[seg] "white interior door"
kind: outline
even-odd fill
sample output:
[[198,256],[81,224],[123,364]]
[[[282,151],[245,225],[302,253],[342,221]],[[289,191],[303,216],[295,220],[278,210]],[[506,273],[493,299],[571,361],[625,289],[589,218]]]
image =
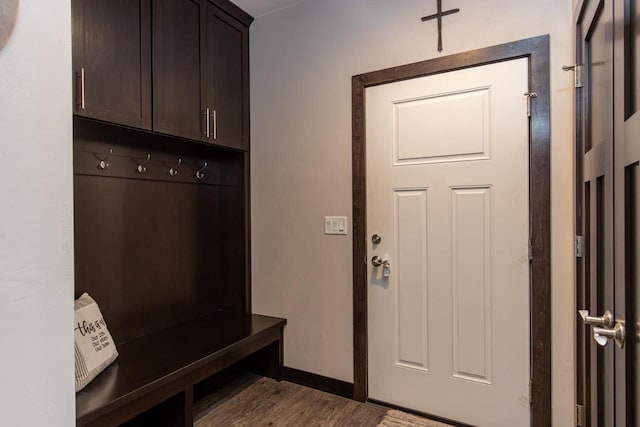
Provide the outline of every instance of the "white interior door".
[[[530,362],[528,241],[529,237],[529,135],[527,107],[528,59],[520,59],[367,88],[366,93],[367,184],[367,222],[369,267],[368,312],[368,397],[453,420],[480,426],[525,426],[530,424],[529,370]],[[378,244],[372,243],[373,234],[381,236]]]

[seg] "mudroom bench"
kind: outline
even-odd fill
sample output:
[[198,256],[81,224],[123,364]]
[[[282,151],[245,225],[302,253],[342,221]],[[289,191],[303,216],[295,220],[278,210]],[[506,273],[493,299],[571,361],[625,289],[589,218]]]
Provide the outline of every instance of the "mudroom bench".
[[258,315],[241,315],[217,314],[189,322],[118,345],[119,358],[76,396],[76,418],[78,426],[152,425],[157,426],[193,426],[194,386],[235,363],[244,361],[259,373],[280,380],[282,375],[282,351],[284,319]]

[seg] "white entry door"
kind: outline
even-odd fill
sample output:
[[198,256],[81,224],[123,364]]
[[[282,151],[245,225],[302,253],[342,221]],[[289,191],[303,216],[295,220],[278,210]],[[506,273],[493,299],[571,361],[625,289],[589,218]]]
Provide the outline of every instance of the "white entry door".
[[529,225],[529,123],[527,109],[528,59],[520,59],[366,88],[367,194],[367,220],[369,271],[368,308],[368,397],[448,419],[480,426],[527,426],[530,422],[529,258],[528,253]]

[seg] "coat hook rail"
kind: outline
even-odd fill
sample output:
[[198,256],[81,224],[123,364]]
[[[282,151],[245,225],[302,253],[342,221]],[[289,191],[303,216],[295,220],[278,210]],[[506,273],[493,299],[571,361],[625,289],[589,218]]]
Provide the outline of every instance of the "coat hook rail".
[[99,157],[97,153],[93,153],[100,161],[98,165],[98,168],[102,170],[106,170],[109,168],[109,164],[107,161],[113,153],[113,151],[110,147],[108,154],[103,158]]
[[200,169],[195,173],[195,177],[199,180],[202,180],[204,177],[204,171],[207,167],[208,165],[207,161],[204,161],[203,167]]
[[[117,148],[100,148],[96,146],[90,148],[75,148],[74,163],[74,174],[87,175],[108,176],[124,178],[144,178],[150,180],[164,180],[172,182],[197,182],[210,185],[225,185],[234,186],[240,184],[234,179],[224,178],[224,173],[220,174],[216,168],[213,175],[209,176],[210,166],[216,166],[215,159],[212,165],[210,160],[194,157],[186,158],[160,152],[121,151]],[[186,175],[182,173],[184,167],[188,171]],[[91,159],[97,159],[97,164]]]
[[148,153],[146,158],[142,163],[138,163],[137,167],[136,169],[137,173],[142,174],[146,172],[147,170],[146,166],[145,165],[150,161],[151,157],[152,156]]
[[175,166],[171,166],[168,173],[170,177],[171,176],[174,177],[178,175],[179,173],[178,167],[181,165],[183,159],[179,158],[177,163]]

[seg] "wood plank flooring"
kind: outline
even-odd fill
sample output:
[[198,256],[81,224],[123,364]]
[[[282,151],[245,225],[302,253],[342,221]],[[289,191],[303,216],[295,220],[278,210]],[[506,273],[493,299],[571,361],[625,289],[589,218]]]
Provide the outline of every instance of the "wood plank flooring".
[[376,426],[383,418],[387,409],[369,404],[365,404],[284,381],[280,382],[250,374],[244,374],[223,385],[207,390],[203,397],[196,402],[195,427],[241,426],[362,426]]

